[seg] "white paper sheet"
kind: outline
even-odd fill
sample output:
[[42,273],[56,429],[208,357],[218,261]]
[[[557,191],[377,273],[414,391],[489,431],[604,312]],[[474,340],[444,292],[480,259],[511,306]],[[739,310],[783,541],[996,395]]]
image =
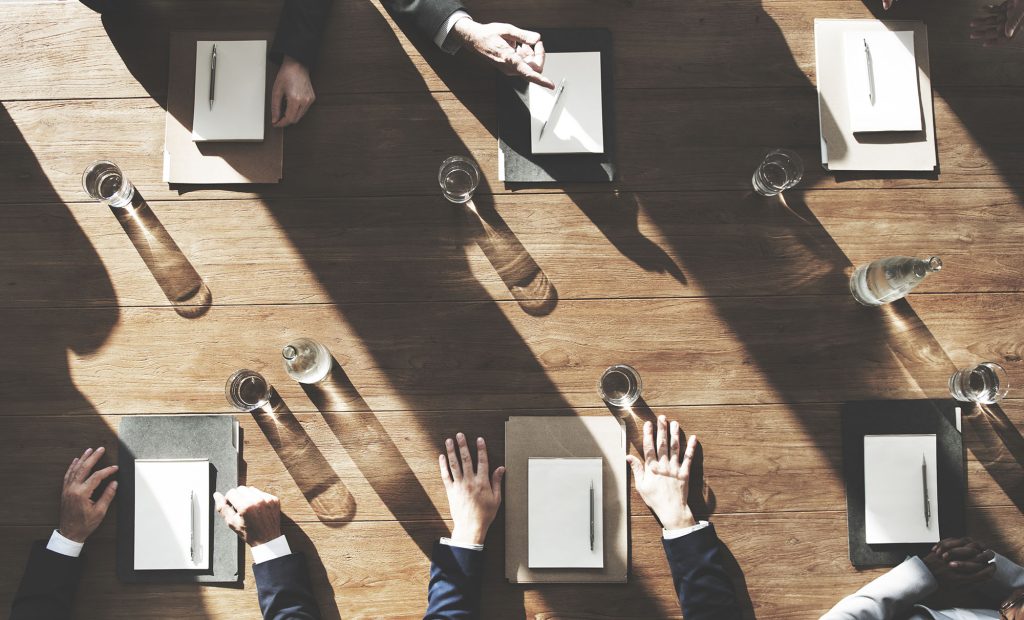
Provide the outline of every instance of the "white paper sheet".
[[[601,65],[601,52],[547,53],[543,74],[557,85],[554,91],[532,83],[528,86],[528,96],[531,119],[531,144],[533,153],[604,153]],[[564,91],[554,107],[556,93],[564,78],[565,82]],[[542,137],[540,132],[545,120],[549,120]]]
[[[264,139],[266,91],[267,40],[249,41],[197,41],[195,92],[192,135],[194,141],[259,141]],[[210,106],[211,51],[215,43],[217,47],[216,76],[214,90],[214,104]]]
[[[924,435],[868,435],[864,437],[865,487],[865,518],[866,540],[868,544],[914,543],[939,542],[939,531],[936,438],[934,434]],[[922,457],[926,463],[930,518],[926,526]]]
[[919,131],[923,128],[920,92],[918,83],[913,31],[852,31],[843,33],[843,49],[851,127],[853,132]]
[[[528,568],[600,568],[604,567],[602,508],[602,458],[529,458],[528,474]],[[593,548],[591,548],[591,515],[593,515]]]
[[207,459],[153,460],[136,459],[135,464],[135,513],[134,568],[138,570],[205,569],[209,567],[209,526],[211,497],[209,485],[210,477],[210,465]]

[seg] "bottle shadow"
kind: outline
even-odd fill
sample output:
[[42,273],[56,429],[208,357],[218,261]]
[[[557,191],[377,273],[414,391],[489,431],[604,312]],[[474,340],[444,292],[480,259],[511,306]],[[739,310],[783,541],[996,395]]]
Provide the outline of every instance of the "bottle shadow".
[[[395,443],[339,363],[332,357],[331,370],[326,378],[315,384],[302,384],[302,388],[367,481],[391,513],[396,516],[409,537],[416,543],[425,557],[430,558],[436,541],[448,534],[441,517],[430,498]],[[418,515],[414,521],[408,520],[407,515]]]
[[129,208],[111,208],[112,212],[124,230],[168,300],[179,315],[185,318],[198,318],[207,313],[212,305],[212,294],[202,278],[168,232],[140,192],[136,190]]
[[320,521],[330,527],[340,527],[353,519],[356,508],[355,499],[322,453],[317,447],[276,390],[272,388],[271,399],[266,406],[250,411],[252,416]]

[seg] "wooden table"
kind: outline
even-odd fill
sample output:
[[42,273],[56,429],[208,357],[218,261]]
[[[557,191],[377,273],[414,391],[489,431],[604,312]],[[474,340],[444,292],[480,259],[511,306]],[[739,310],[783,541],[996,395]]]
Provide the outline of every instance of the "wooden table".
[[[758,618],[812,618],[879,573],[849,566],[838,423],[839,403],[850,399],[943,397],[951,370],[982,359],[1004,363],[1015,386],[1024,382],[1024,223],[1023,66],[1020,45],[986,50],[968,40],[966,23],[977,7],[902,0],[890,15],[928,20],[941,171],[939,178],[857,175],[834,179],[819,167],[812,24],[814,17],[870,17],[874,8],[849,0],[707,0],[474,2],[475,17],[527,26],[605,26],[614,31],[619,179],[615,184],[509,191],[496,178],[494,77],[490,70],[409,41],[372,2],[336,2],[314,81],[319,101],[286,138],[285,179],[279,186],[170,190],[161,180],[168,30],[191,27],[272,28],[279,1],[141,1],[135,28],[110,40],[98,17],[74,2],[3,3],[0,33],[0,324],[3,328],[0,506],[0,609],[8,606],[32,540],[48,536],[57,516],[57,484],[69,460],[86,446],[113,445],[122,415],[190,413],[235,414],[245,430],[246,481],[280,496],[294,524],[287,528],[293,546],[309,552],[320,603],[330,617],[417,617],[424,610],[430,545],[451,526],[435,458],[444,438],[459,430],[488,437],[494,463],[503,461],[503,421],[510,415],[610,415],[595,393],[596,378],[610,363],[630,362],[643,374],[645,404],[628,420],[632,445],[641,419],[664,412],[702,439],[707,488],[720,534],[741,568]],[[679,618],[655,518],[632,493],[632,573],[628,586],[519,587],[502,579],[503,516],[491,528],[485,596],[485,618]],[[970,534],[1019,561],[1022,553],[1024,405],[1014,389],[996,416],[973,412],[967,422]],[[114,577],[112,514],[86,547],[88,569],[77,599],[79,618],[257,618],[259,613],[250,569],[243,589],[122,585]],[[941,255],[946,266],[905,301],[880,310],[857,307],[846,289],[851,266],[887,255]],[[86,164],[100,156],[118,161],[148,201],[147,236],[84,197],[79,178]],[[312,397],[288,379],[278,359],[280,345],[297,335],[318,338],[333,351],[349,382]],[[809,164],[804,183],[782,202],[750,196],[749,175],[765,149],[794,146]],[[239,366],[262,371],[284,401],[275,424],[230,412],[223,398],[223,380]],[[460,152],[475,156],[485,173],[474,215],[444,202],[434,179],[441,159]],[[202,285],[212,294],[209,306],[175,307],[164,293]]]

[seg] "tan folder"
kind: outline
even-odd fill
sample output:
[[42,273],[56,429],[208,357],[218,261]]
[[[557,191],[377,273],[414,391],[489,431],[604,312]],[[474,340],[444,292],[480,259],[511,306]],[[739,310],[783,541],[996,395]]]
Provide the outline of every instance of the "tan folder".
[[[588,417],[564,416],[513,416],[506,422],[505,433],[506,548],[505,553],[506,578],[513,583],[550,583],[627,582],[629,566],[628,487],[626,456],[626,434],[623,422],[609,415]],[[603,543],[605,551],[604,568],[528,569],[528,460],[532,457],[603,457]]]
[[163,181],[172,184],[214,184],[277,183],[282,179],[283,159],[283,129],[270,126],[270,109],[269,92],[275,76],[273,63],[268,63],[266,118],[266,128],[263,140],[258,142],[193,142],[192,130],[196,66],[196,41],[201,40],[269,40],[273,33],[265,32],[178,31],[171,34],[167,108],[165,134]]

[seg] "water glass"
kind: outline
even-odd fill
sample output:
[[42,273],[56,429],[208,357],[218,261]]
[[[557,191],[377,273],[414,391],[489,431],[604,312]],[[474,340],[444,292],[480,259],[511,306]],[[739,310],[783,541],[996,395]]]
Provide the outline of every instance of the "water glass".
[[269,403],[271,395],[271,387],[262,375],[252,370],[242,369],[232,374],[227,381],[225,389],[226,398],[229,404],[238,410],[248,412],[265,407]]
[[602,374],[599,386],[599,392],[603,400],[614,407],[626,408],[630,407],[641,397],[642,383],[640,375],[633,367],[623,364],[617,364],[610,367]]
[[768,153],[755,171],[752,180],[754,191],[764,196],[774,196],[798,184],[802,177],[803,171],[803,163],[798,154],[791,150],[785,149],[775,149]]
[[480,171],[472,159],[462,156],[452,156],[443,161],[439,171],[438,180],[445,198],[454,203],[459,204],[468,202],[471,198],[480,181]]
[[87,194],[94,199],[116,208],[126,208],[130,206],[135,193],[135,189],[131,182],[125,177],[117,165],[109,161],[102,160],[91,163],[85,170],[82,179],[83,187]]
[[1009,387],[1008,377],[1004,368],[998,364],[991,362],[985,362],[973,367],[964,368],[956,371],[949,379],[949,389],[952,396],[960,401],[982,404],[992,404],[997,402],[1005,396]]

